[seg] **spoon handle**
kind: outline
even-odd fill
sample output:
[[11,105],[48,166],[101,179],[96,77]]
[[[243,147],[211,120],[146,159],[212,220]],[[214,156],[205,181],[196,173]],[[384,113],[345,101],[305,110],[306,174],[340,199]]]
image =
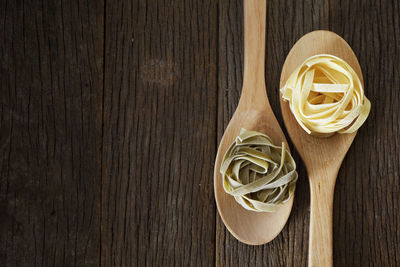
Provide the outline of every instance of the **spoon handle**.
[[332,215],[333,207],[334,189],[337,173],[338,172],[310,173],[310,188],[311,200],[310,223],[309,248],[309,267],[318,267],[322,266],[327,267],[331,267],[333,263],[332,250]]
[[244,62],[243,85],[240,102],[240,104],[253,108],[259,108],[257,107],[265,108],[266,102],[264,101],[268,101],[265,86],[264,66],[265,64],[265,42],[266,20],[266,0],[244,0]]

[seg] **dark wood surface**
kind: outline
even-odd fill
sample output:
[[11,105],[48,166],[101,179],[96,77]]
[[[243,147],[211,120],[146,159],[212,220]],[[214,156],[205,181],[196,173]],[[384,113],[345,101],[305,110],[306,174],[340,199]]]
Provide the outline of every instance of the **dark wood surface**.
[[[222,1],[138,1],[89,0],[85,1],[21,1],[1,0],[0,9],[0,266],[307,266],[309,210],[309,193],[307,175],[298,155],[294,152],[300,176],[293,210],[287,225],[275,240],[264,246],[247,246],[234,239],[225,228],[216,210],[213,191],[213,169],[217,145],[237,105],[241,89],[243,65],[243,1],[230,0]],[[267,1],[266,64],[266,84],[271,105],[282,125],[278,94],[280,72],[286,56],[295,41],[307,32],[317,29],[331,30],[342,36],[354,49],[363,70],[366,94],[372,103],[371,115],[360,130],[339,172],[334,199],[334,266],[400,266],[400,7],[398,1]]]
[[0,189],[0,266],[96,266],[99,261],[100,236],[101,140],[102,117],[104,12],[102,1],[95,0],[90,2],[64,1],[0,1]]

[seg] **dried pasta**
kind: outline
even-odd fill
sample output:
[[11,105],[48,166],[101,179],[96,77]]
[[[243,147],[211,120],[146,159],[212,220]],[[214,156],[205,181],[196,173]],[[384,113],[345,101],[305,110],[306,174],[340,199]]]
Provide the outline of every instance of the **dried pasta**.
[[286,83],[281,90],[283,99],[289,102],[290,109],[297,121],[308,134],[316,135],[329,136],[336,132],[341,133],[351,133],[357,130],[364,122],[369,114],[371,103],[365,96],[362,84],[358,76],[348,63],[341,59],[335,56],[324,54],[319,54],[311,57],[307,59],[291,74]]
[[238,203],[246,209],[258,212],[272,212],[280,205],[288,201],[294,193],[297,179],[296,165],[291,155],[285,148],[285,144],[283,141],[281,147],[273,145],[272,141],[267,135],[254,131],[250,131],[242,129],[239,135],[227,150],[223,158],[220,171],[223,178],[223,186],[226,192],[234,197]]

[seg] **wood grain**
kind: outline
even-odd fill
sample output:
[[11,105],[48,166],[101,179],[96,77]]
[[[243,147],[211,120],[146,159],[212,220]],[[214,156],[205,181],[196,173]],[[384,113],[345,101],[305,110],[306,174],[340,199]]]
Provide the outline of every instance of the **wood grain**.
[[56,2],[52,1],[0,1],[0,84],[0,241],[0,266],[97,266],[99,261],[99,243],[100,157],[99,148],[101,136],[97,130],[101,124],[101,103],[103,63],[103,6],[101,0],[83,2],[73,1]]
[[217,24],[217,7],[214,1],[179,1],[175,2],[155,1],[108,1],[106,8],[106,51],[105,66],[103,161],[102,194],[102,266],[210,266],[214,264],[215,244],[215,207],[212,174],[216,145]]
[[[330,8],[331,29],[339,34],[351,45],[359,60],[363,72],[365,89],[372,104],[370,115],[366,123],[359,131],[339,173],[335,190],[334,209],[334,257],[336,266],[398,266],[400,262],[400,197],[400,108],[398,104],[400,100],[400,67],[397,63],[400,59],[400,25],[399,16],[400,12],[398,0],[378,4],[373,1],[358,1],[354,2],[355,9],[346,9],[350,3],[331,3]],[[348,23],[342,23],[343,18],[348,18]]]
[[[296,40],[309,31],[320,29],[330,29],[341,35],[353,48],[360,61],[363,70],[367,95],[372,101],[373,105],[369,119],[360,131],[345,160],[338,176],[334,205],[334,266],[396,266],[399,261],[399,244],[400,234],[397,230],[400,221],[399,206],[399,134],[400,125],[397,105],[393,103],[400,100],[398,77],[400,69],[394,62],[398,62],[399,10],[398,4],[393,2],[382,7],[370,1],[348,2],[327,1],[322,5],[320,1],[268,1],[267,7],[266,62],[266,80],[268,96],[272,107],[280,121],[279,98],[278,94],[280,73],[285,57]],[[299,179],[293,211],[287,226],[277,238],[267,245],[259,247],[249,247],[238,242],[230,235],[217,216],[217,236],[216,259],[217,265],[226,266],[249,265],[262,266],[306,266],[309,224],[309,193],[307,177],[303,165],[299,164]],[[219,104],[218,137],[220,137],[238,103],[242,73],[243,8],[239,1],[227,1],[219,5],[220,28],[219,35]],[[296,157],[297,162],[302,162]]]
[[252,0],[244,3],[244,46],[245,50],[244,59],[244,66],[243,85],[240,99],[234,114],[225,130],[224,134],[220,142],[215,162],[214,173],[214,186],[215,198],[219,215],[223,221],[225,226],[235,238],[248,245],[259,245],[267,243],[274,239],[281,231],[285,225],[291,212],[294,198],[292,197],[273,212],[255,212],[244,209],[233,197],[226,193],[221,182],[223,178],[220,172],[222,161],[225,154],[229,147],[240,133],[242,128],[268,134],[274,144],[281,144],[287,141],[278,123],[268,102],[268,98],[266,93],[264,72],[266,6],[264,0]]
[[[216,212],[213,191],[212,171],[218,142],[237,105],[241,90],[243,69],[243,1],[189,0],[165,1],[58,0],[22,1],[1,0],[0,8],[0,266],[154,266],[211,265],[228,266],[306,266],[309,223],[309,188],[305,170],[298,156],[294,153],[299,166],[299,181],[292,213],[282,233],[270,245],[253,247],[241,244],[228,233]],[[316,29],[327,29],[338,33],[353,47],[362,67],[367,95],[372,103],[371,116],[360,130],[339,172],[334,198],[333,225],[335,266],[398,266],[400,262],[400,189],[400,65],[400,9],[398,1],[363,1],[269,0],[267,5],[266,38],[266,86],[272,108],[281,123],[278,93],[280,72],[287,54],[294,43],[304,34]]]
[[[282,115],[289,135],[306,168],[310,186],[310,223],[308,257],[308,266],[324,266],[328,267],[333,266],[332,231],[332,220],[334,189],[337,177],[341,164],[358,131],[352,133],[344,134],[335,134],[329,137],[317,137],[307,134],[298,123],[290,110],[289,103],[284,101],[281,96],[280,101]],[[360,65],[353,51],[343,38],[330,31],[317,30],[309,33],[300,38],[291,49],[286,58],[282,69],[280,81],[280,88],[284,87],[286,82],[291,74],[308,58],[320,54],[328,54],[336,56],[342,59],[351,66],[360,79],[363,88],[363,77]]]

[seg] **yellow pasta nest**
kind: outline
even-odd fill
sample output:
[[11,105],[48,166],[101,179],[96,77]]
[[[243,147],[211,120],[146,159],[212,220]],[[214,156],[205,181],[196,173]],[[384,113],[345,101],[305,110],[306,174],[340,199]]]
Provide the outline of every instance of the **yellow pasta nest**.
[[283,99],[289,102],[290,108],[294,116],[303,129],[309,134],[318,135],[330,135],[336,132],[341,133],[351,133],[357,130],[364,122],[368,116],[371,104],[369,100],[365,97],[363,87],[359,78],[351,66],[341,59],[331,55],[322,54],[313,56],[307,59],[292,73],[281,91]]
[[269,212],[274,211],[277,207],[290,199],[294,193],[297,179],[296,165],[291,155],[285,148],[285,143],[283,142],[281,147],[273,145],[272,141],[267,135],[254,131],[250,131],[242,129],[240,134],[228,149],[223,158],[220,171],[223,178],[223,186],[226,192],[234,197],[238,203],[246,209],[259,212]]

